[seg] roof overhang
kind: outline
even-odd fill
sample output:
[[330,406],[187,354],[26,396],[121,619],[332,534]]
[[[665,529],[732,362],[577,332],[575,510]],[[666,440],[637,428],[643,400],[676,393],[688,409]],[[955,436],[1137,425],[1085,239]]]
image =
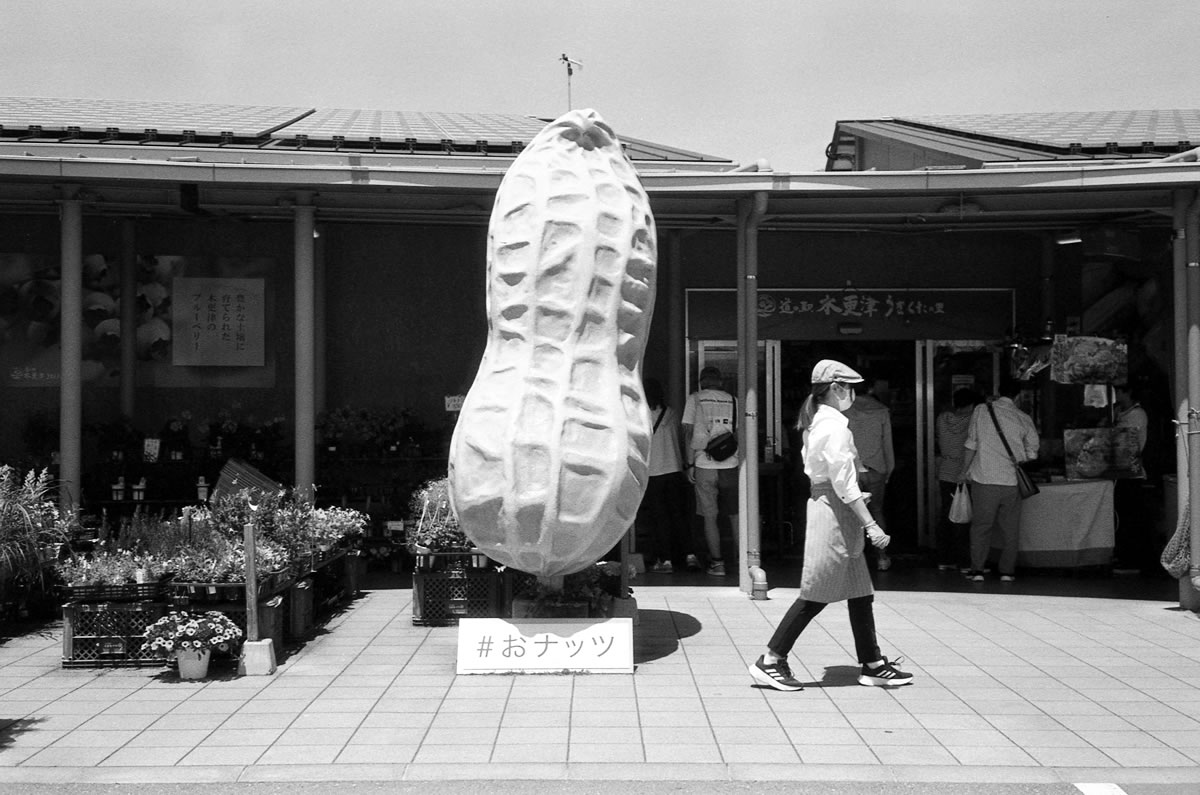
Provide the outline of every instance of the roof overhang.
[[[713,227],[734,226],[738,200],[759,192],[768,194],[768,211],[761,228],[874,229],[897,231],[1031,229],[1093,223],[1169,224],[1174,191],[1200,188],[1200,163],[1152,161],[1102,165],[1069,163],[989,170],[782,173],[767,171],[637,167],[660,226]],[[508,162],[476,163],[402,160],[329,154],[241,163],[197,152],[183,160],[142,149],[137,157],[99,157],[85,151],[69,157],[43,152],[0,153],[0,212],[57,212],[57,204],[69,191],[78,191],[90,215],[169,215],[193,213],[199,208],[215,216],[287,219],[298,194],[316,205],[321,220],[423,220],[453,223],[484,223]],[[196,202],[185,209],[179,199],[182,185],[194,186]]]

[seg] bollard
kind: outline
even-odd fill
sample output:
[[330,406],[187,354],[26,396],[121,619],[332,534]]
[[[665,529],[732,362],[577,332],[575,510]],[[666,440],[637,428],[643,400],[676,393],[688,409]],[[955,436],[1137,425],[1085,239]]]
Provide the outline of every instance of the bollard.
[[751,600],[769,600],[766,572],[761,567],[755,566],[749,570],[752,582]]

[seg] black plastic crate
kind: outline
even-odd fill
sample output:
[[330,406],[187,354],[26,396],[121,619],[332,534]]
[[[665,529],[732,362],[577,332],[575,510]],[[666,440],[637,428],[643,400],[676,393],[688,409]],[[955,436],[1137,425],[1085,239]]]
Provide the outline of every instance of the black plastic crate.
[[113,603],[70,603],[63,606],[64,625],[63,636],[63,667],[129,667],[163,665],[164,659],[161,651],[143,651],[144,631],[152,623],[167,613],[167,604],[152,602],[117,602]]
[[493,569],[452,568],[444,571],[415,571],[413,577],[412,622],[419,626],[456,626],[459,618],[506,617],[503,574]]
[[163,601],[166,588],[166,582],[154,582],[150,583],[130,583],[119,585],[62,585],[62,594],[68,602],[79,603],[146,601]]

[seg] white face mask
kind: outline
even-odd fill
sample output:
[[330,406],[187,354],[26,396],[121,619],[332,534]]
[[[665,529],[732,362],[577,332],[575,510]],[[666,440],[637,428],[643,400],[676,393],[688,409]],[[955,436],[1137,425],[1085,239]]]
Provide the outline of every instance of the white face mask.
[[847,410],[854,402],[854,393],[852,389],[846,386],[834,387],[843,391],[840,395],[835,392],[835,400],[834,407],[843,412]]

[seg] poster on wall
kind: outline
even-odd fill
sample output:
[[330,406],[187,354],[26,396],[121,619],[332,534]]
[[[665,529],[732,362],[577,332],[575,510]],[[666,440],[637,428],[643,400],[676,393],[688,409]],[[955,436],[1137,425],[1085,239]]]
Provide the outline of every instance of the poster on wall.
[[1127,344],[1122,341],[1090,336],[1069,337],[1065,335],[1056,335],[1053,340],[1050,356],[1051,379],[1057,383],[1070,384],[1124,384],[1127,378],[1128,362]]
[[265,283],[262,279],[178,278],[173,279],[174,304],[172,362],[178,366],[230,366],[234,367],[263,366],[265,357]]
[[1064,431],[1064,445],[1066,477],[1070,480],[1105,478],[1143,477],[1144,473],[1137,447],[1137,436],[1133,428],[1121,427],[1068,429]]
[[[268,282],[276,269],[273,259],[257,257],[214,257],[171,255],[138,255],[135,267],[135,314],[132,332],[135,362],[135,383],[141,387],[215,387],[272,388],[275,384],[275,353],[271,335],[272,297]],[[61,275],[58,261],[34,254],[0,252],[0,385],[19,388],[58,387],[61,382]],[[120,384],[122,340],[120,266],[106,255],[94,253],[83,256],[83,338],[81,376],[85,384],[114,387]],[[176,279],[215,283],[235,302],[244,282],[253,283],[246,295],[244,341],[235,342],[220,362],[212,352],[208,360],[185,362],[176,359],[176,344],[187,335],[176,328],[176,308],[191,309],[187,296],[177,293]],[[200,335],[215,334],[220,351],[221,330]],[[224,316],[218,312],[218,326]]]

